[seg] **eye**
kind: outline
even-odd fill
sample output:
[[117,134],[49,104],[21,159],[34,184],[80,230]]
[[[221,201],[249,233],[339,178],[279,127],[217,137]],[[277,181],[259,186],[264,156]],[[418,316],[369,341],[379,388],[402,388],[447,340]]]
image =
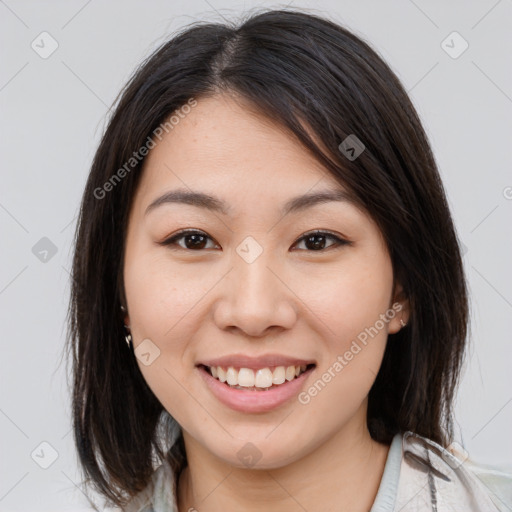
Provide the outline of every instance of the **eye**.
[[[161,241],[161,245],[168,246],[174,246],[178,245],[180,249],[181,248],[187,250],[200,250],[205,249],[207,244],[206,242],[208,239],[213,240],[205,233],[200,231],[194,230],[183,230],[162,242]],[[178,241],[184,239],[184,245],[179,244]]]
[[352,243],[347,240],[343,239],[338,236],[326,231],[316,230],[302,236],[296,243],[304,243],[307,249],[311,249],[307,252],[315,252],[322,251],[326,249],[326,242],[329,238],[335,242],[327,247],[328,248],[346,245],[350,245]]
[[[177,246],[182,249],[197,251],[207,249],[208,241],[215,241],[205,233],[197,230],[182,230],[159,244],[166,246]],[[331,247],[347,245],[352,244],[347,240],[343,239],[338,236],[326,231],[317,230],[304,235],[295,242],[294,246],[304,242],[307,252],[315,252],[322,251]],[[326,247],[326,243],[329,239],[334,242]],[[218,247],[218,244],[214,244],[213,248]],[[178,242],[183,240],[183,244]]]

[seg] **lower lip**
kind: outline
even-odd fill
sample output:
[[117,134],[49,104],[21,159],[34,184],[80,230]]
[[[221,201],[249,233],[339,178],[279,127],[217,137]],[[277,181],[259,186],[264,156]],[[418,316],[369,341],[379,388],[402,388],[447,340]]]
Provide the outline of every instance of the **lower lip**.
[[257,413],[270,411],[282,405],[291,399],[299,393],[305,382],[315,367],[309,369],[292,380],[263,391],[254,391],[235,389],[213,377],[204,367],[198,366],[199,373],[209,388],[218,400],[225,405],[239,412],[252,413]]

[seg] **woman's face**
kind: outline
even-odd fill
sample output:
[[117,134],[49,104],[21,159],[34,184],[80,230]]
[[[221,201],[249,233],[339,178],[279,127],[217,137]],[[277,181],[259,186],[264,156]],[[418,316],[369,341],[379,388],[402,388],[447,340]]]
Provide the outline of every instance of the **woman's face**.
[[[137,362],[144,377],[157,398],[182,427],[186,439],[205,452],[237,467],[257,462],[259,467],[278,467],[302,458],[335,436],[354,435],[366,428],[367,396],[380,367],[388,335],[400,329],[400,318],[408,320],[395,301],[392,265],[383,239],[372,219],[347,200],[306,201],[297,199],[304,195],[343,192],[343,187],[282,129],[248,111],[227,95],[200,100],[149,152],[129,218],[124,270],[128,315],[125,322],[130,326]],[[216,199],[188,202],[160,198],[178,189],[185,194],[202,193]],[[173,244],[164,244],[182,229],[195,232],[177,236]],[[296,378],[294,366],[307,370]],[[225,378],[240,390],[221,382]],[[212,373],[207,367],[222,367]]]

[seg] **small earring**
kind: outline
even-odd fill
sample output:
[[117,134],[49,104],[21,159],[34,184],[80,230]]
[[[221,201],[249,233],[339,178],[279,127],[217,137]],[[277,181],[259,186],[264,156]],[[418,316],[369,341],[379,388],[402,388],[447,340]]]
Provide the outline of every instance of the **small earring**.
[[[131,333],[127,332],[129,333],[125,335],[125,340],[127,344],[131,351],[133,351],[133,346]],[[125,324],[124,326],[127,331],[128,331],[128,328]]]
[[[131,333],[129,331],[129,327],[126,325],[124,325],[124,327],[127,333],[125,336],[125,340],[127,344],[131,351],[133,351],[133,346]],[[121,306],[121,311],[122,309],[123,313],[126,313],[127,310],[126,309],[122,304]]]
[[402,328],[406,326],[407,324],[408,323],[404,323],[403,319],[400,319],[400,323]]

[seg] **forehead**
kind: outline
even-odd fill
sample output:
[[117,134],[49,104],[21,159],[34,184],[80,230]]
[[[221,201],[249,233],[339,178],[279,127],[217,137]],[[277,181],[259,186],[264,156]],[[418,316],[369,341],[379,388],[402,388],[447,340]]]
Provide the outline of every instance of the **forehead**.
[[315,186],[343,188],[311,154],[284,128],[258,113],[244,100],[225,95],[197,99],[197,104],[173,126],[151,150],[145,160],[140,189],[142,195],[151,194],[171,186],[189,187],[193,189],[207,189],[227,192],[235,187],[243,187],[246,193],[257,189],[259,194],[271,194],[284,189],[291,194],[305,193]]

